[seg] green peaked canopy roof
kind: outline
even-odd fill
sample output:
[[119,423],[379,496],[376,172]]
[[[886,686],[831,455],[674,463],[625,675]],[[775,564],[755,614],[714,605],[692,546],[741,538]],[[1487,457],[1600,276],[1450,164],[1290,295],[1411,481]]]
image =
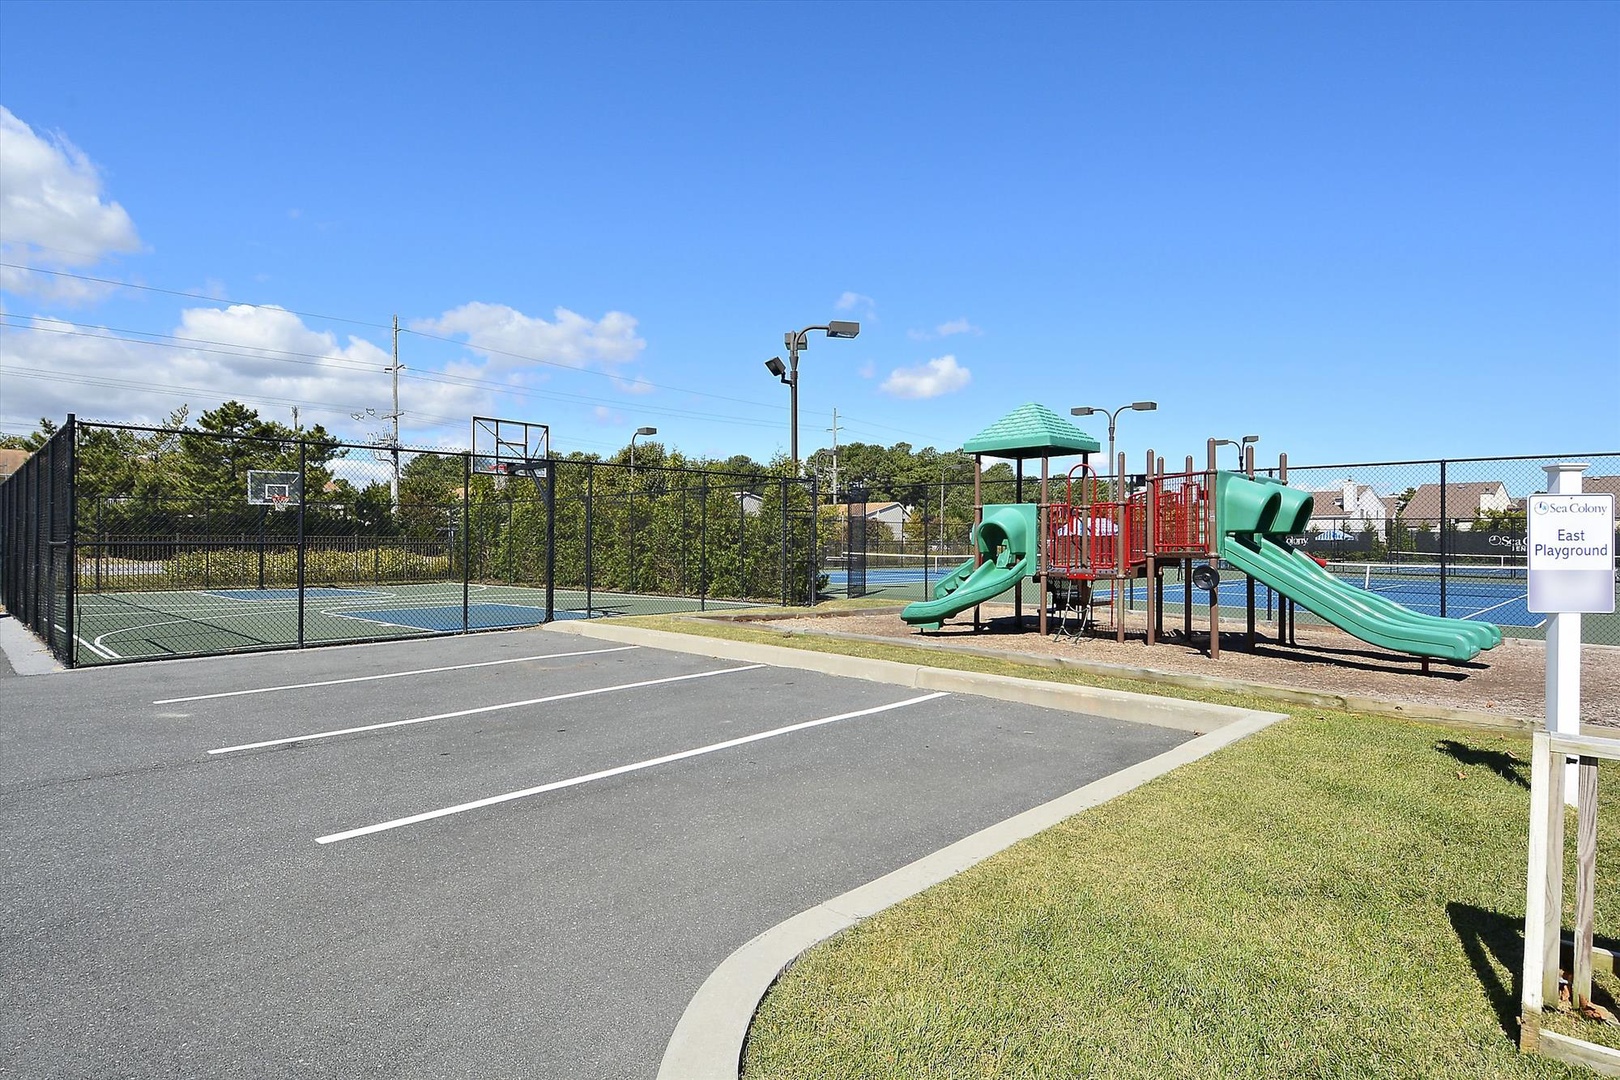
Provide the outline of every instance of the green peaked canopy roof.
[[1096,452],[1102,448],[1099,442],[1044,406],[1032,402],[1020,407],[986,428],[962,446],[965,452],[1007,458],[1057,457]]

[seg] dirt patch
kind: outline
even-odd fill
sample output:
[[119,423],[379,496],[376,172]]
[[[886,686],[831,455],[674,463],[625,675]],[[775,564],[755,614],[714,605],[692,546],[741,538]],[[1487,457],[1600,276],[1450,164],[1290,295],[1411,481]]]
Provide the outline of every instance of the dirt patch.
[[[1278,644],[1275,626],[1259,623],[1256,646],[1250,650],[1245,632],[1224,629],[1219,660],[1207,654],[1207,633],[1195,630],[1190,645],[1175,629],[1170,640],[1147,648],[1142,613],[1125,613],[1125,642],[1116,641],[1112,628],[1078,638],[1043,636],[1036,631],[1033,616],[1025,615],[1026,631],[1017,632],[1010,606],[986,605],[982,610],[989,623],[976,631],[971,620],[947,622],[940,631],[924,634],[900,621],[897,614],[870,612],[762,621],[760,627],[806,634],[851,634],[895,639],[915,644],[954,644],[1024,655],[1061,658],[1176,674],[1193,674],[1291,690],[1365,697],[1409,707],[1415,716],[1426,706],[1475,711],[1540,723],[1545,714],[1545,651],[1542,643],[1512,639],[1464,664],[1433,661],[1424,675],[1420,659],[1371,646],[1336,629],[1311,625],[1297,628],[1293,644]],[[1620,647],[1585,646],[1582,667],[1583,721],[1620,727]]]

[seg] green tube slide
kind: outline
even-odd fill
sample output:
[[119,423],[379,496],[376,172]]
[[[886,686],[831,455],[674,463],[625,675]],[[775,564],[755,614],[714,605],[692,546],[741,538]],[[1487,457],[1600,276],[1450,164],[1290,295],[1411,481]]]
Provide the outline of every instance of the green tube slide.
[[1262,534],[1222,535],[1219,553],[1228,563],[1357,638],[1390,650],[1463,662],[1500,642],[1500,631],[1488,624],[1426,615],[1412,611],[1378,595],[1338,580],[1301,552],[1295,552]]
[[928,629],[938,629],[944,619],[985,602],[1019,585],[1022,580],[1035,573],[1036,507],[1032,504],[985,505],[981,524],[975,530],[974,538],[978,549],[987,561],[980,565],[976,557],[967,561],[934,588],[935,599],[910,603],[901,612],[902,621]]

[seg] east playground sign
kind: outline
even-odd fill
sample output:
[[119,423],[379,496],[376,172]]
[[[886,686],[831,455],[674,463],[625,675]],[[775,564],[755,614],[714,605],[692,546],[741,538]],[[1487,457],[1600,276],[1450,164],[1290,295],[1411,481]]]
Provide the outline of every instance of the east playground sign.
[[1527,530],[1528,610],[1535,613],[1612,613],[1615,609],[1615,529],[1614,496],[1609,493],[1582,494],[1535,494],[1527,497]]

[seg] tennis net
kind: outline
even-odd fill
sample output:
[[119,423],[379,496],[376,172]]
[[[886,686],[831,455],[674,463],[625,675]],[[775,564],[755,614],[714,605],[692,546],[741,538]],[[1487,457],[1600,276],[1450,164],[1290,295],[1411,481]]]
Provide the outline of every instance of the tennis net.
[[1459,556],[1443,565],[1439,561],[1418,560],[1395,563],[1373,562],[1330,561],[1325,568],[1336,578],[1369,590],[1387,589],[1404,585],[1416,588],[1438,588],[1443,577],[1449,583],[1468,583],[1489,584],[1523,588],[1527,581],[1527,569],[1524,563],[1494,556],[1467,557]]
[[864,553],[843,551],[824,559],[823,570],[830,575],[844,575],[851,565],[860,565],[863,559],[867,581],[872,584],[920,582],[925,579],[934,580],[953,572],[970,556],[966,554],[938,554]]

